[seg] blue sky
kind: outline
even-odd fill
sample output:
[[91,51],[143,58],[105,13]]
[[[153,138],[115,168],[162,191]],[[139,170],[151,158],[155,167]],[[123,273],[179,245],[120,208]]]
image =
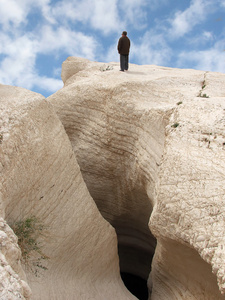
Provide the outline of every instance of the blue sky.
[[118,62],[117,43],[123,30],[127,30],[131,43],[130,62],[137,64],[151,64],[176,68],[187,68],[225,73],[225,0],[85,0],[0,0],[0,83],[23,87],[42,94],[46,97],[52,94],[63,86],[61,78],[61,65],[68,56],[75,56],[87,58],[94,61],[105,62]]

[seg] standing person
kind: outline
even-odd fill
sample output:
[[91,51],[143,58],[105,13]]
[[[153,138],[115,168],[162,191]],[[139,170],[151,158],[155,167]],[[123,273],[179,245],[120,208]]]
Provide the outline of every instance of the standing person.
[[119,39],[117,48],[120,55],[120,71],[127,71],[128,69],[129,55],[130,45],[130,41],[128,37],[127,36],[127,32],[125,31],[122,32],[122,37]]

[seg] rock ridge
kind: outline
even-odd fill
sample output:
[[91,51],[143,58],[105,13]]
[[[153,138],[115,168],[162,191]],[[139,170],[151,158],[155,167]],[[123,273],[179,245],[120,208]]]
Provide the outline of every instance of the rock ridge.
[[[7,241],[7,264],[14,268],[7,283],[5,279],[4,288],[0,290],[0,299],[20,299],[20,293],[22,299],[86,299],[91,296],[97,299],[136,299],[125,288],[119,275],[119,270],[116,235],[114,230],[101,216],[85,185],[68,137],[51,104],[41,95],[17,87],[0,86],[1,111],[1,129],[2,139],[0,147],[1,163],[1,216],[9,224],[34,216],[41,220],[48,232],[38,239],[43,246],[41,250],[49,259],[43,263],[47,270],[40,269],[37,277],[27,266],[23,265],[26,274],[25,278],[18,261],[21,254],[14,238],[14,248]],[[32,291],[32,296],[28,293],[29,289],[23,283],[23,279],[27,281]],[[5,239],[3,233],[0,237],[1,246]],[[18,252],[12,251],[17,246]],[[2,269],[6,262],[2,261]],[[1,247],[1,252],[5,249]]]
[[[160,253],[166,250],[166,241],[174,249],[180,245],[184,252],[195,257],[202,272],[197,272],[194,266],[192,271],[197,273],[195,281],[190,279],[187,271],[189,262],[178,248],[180,259],[186,267],[183,277],[173,275],[174,279],[174,286],[180,285],[185,292],[183,297],[203,299],[224,299],[217,289],[217,280],[220,291],[224,294],[224,266],[223,261],[224,235],[222,215],[224,200],[224,172],[225,110],[224,103],[225,89],[223,83],[225,78],[224,74],[192,70],[184,70],[153,66],[140,66],[130,65],[130,71],[121,74],[117,63],[109,63],[110,68],[102,68],[102,64],[91,62],[78,58],[71,57],[63,63],[64,88],[49,98],[61,120],[70,139],[85,181],[91,194],[103,216],[115,227],[118,238],[121,269],[148,279],[150,268],[146,268],[146,262],[155,253],[152,273],[149,279],[149,288],[152,293],[152,299],[176,299],[176,287],[172,293],[164,282],[167,298],[159,275],[164,276],[172,286],[168,264],[164,267],[164,259]],[[214,282],[214,287],[206,288],[205,279],[209,282]],[[209,268],[211,264],[213,276],[208,269],[206,277],[203,273]],[[73,73],[73,65],[77,67]],[[145,257],[142,263],[140,257]],[[188,280],[191,286],[186,286]],[[102,69],[109,69],[102,73]],[[157,240],[157,247],[153,234]]]
[[[0,291],[0,299],[122,299],[176,300],[181,299],[215,300],[224,299],[225,285],[224,253],[225,241],[224,227],[225,187],[225,98],[224,74],[194,70],[184,70],[151,65],[139,66],[131,64],[128,72],[119,72],[119,64],[92,62],[84,58],[69,57],[62,65],[63,88],[48,98],[21,88],[0,85],[0,170],[1,174],[0,189],[0,254],[1,282],[4,286]],[[44,252],[50,259],[45,262],[47,269],[37,277],[21,263],[21,256],[16,237],[8,225],[32,215],[39,217],[48,230],[46,236],[40,237]],[[125,288],[119,273],[139,276],[147,282],[149,297],[137,293],[133,295]]]

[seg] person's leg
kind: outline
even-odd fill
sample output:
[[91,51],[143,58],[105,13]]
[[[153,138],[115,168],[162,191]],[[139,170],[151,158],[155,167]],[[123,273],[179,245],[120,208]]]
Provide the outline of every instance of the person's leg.
[[128,70],[129,64],[129,55],[126,55],[125,58],[125,70]]
[[125,56],[124,55],[120,55],[120,70],[123,71],[124,71],[125,67]]

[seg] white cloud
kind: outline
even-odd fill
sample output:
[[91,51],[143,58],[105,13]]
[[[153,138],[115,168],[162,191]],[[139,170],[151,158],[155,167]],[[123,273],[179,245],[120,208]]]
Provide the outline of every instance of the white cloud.
[[147,10],[150,6],[149,2],[145,0],[122,0],[118,2],[118,6],[119,12],[121,17],[125,22],[124,26],[129,26],[131,23],[133,27],[140,30],[146,27],[147,25]]
[[71,1],[65,0],[57,3],[52,9],[52,16],[58,23],[67,24],[71,21],[74,25],[79,22],[83,24],[89,24],[91,29],[98,30],[107,35],[109,32],[118,30],[119,26],[121,22],[119,18],[117,7],[117,0],[112,0],[109,2],[102,0],[82,0],[84,1],[75,0]]
[[26,20],[26,18],[29,8],[26,8],[26,1],[6,0],[1,0],[0,3],[0,22],[3,26],[3,29],[6,30],[9,28],[10,24],[13,24],[14,26],[18,26]]
[[0,73],[0,82],[5,83],[9,82],[10,83],[21,81],[21,78],[25,78],[25,74],[33,72],[34,67],[35,63],[36,54],[34,48],[35,50],[35,40],[34,42],[27,36],[22,36],[15,39],[7,37],[3,33],[0,37],[4,37],[1,40],[1,53],[3,53],[5,57],[1,62]]
[[110,31],[114,31],[118,30],[118,29],[120,22],[117,9],[117,1],[115,0],[111,0],[110,3],[108,1],[102,0],[96,0],[98,1],[93,1],[94,3],[94,9],[91,15],[91,24],[93,28],[100,30],[107,35]]
[[35,86],[40,88],[41,87],[42,89],[47,91],[53,93],[62,88],[63,87],[63,83],[61,79],[50,78],[45,76],[35,76],[34,75],[33,80],[29,81],[32,83],[32,87],[34,87]]
[[187,45],[191,45],[192,49],[194,47],[196,50],[199,47],[206,46],[206,47],[214,41],[214,37],[215,38],[213,33],[208,31],[202,31],[204,32],[200,32],[195,36],[190,37],[192,38],[187,38],[185,42],[189,44]]
[[[108,1],[102,0],[82,0],[84,1],[76,0],[66,0],[60,1],[51,9],[51,14],[47,14],[49,19],[54,19],[57,23],[68,24],[69,21],[75,24],[79,22],[85,24],[89,24],[91,29],[98,30],[102,33],[106,35],[110,33],[115,32],[125,27],[130,26],[134,27],[139,30],[147,26],[147,10],[151,8],[150,3],[146,0],[112,0]],[[160,0],[164,2],[168,0]]]
[[[52,14],[47,16],[53,18],[59,23],[66,23],[69,21],[75,22],[80,21],[86,21],[88,16],[89,19],[90,12],[89,12],[91,4],[91,1],[87,0],[84,1],[80,3],[76,0],[70,1],[66,0],[64,1],[60,1],[55,4],[57,5],[52,6],[50,11],[47,12],[50,14]],[[85,11],[85,4],[87,9],[86,14]]]
[[1,0],[0,3],[0,25],[2,25],[3,32],[4,31],[11,31],[15,29],[18,29],[24,25],[28,24],[28,19],[29,13],[33,12],[37,13],[36,14],[41,12],[40,17],[41,20],[42,16],[49,22],[53,20],[51,18],[50,15],[50,5],[51,0],[41,0],[37,1],[29,0]]
[[[76,56],[85,57],[94,60],[96,51],[97,43],[92,37],[87,36],[82,33],[73,31],[66,28],[60,27],[55,30],[50,26],[43,26],[39,32],[28,33],[24,35],[11,37],[3,33],[0,34],[0,53],[2,57],[0,65],[0,82],[3,84],[7,84],[21,86],[31,90],[39,84],[42,89],[55,92],[57,89],[62,87],[62,83],[61,79],[56,79],[38,74],[38,66],[36,66],[36,61],[39,55],[52,55],[52,58],[60,56],[63,53]],[[56,76],[60,77],[59,72]],[[52,72],[53,76],[56,75]]]
[[152,30],[150,31],[145,33],[145,35],[140,39],[140,43],[138,45],[137,43],[133,43],[131,54],[131,60],[134,59],[140,64],[148,64],[163,65],[167,65],[170,60],[171,56],[171,49],[166,43],[163,35],[158,34]]
[[39,35],[38,48],[38,53],[44,54],[48,54],[52,53],[53,56],[58,56],[59,54],[66,53],[70,56],[70,55],[77,56],[82,56],[91,59],[95,59],[95,55],[96,49],[98,45],[96,40],[92,37],[84,34],[80,32],[76,32],[72,30],[63,27],[59,27],[54,30],[51,26],[44,26],[41,31]]
[[202,36],[203,40],[208,41],[213,40],[213,33],[208,31],[204,31]]
[[[180,67],[187,65],[193,65],[197,68],[208,68],[225,69],[223,62],[225,52],[220,52],[219,45],[201,52],[197,50],[190,53],[184,51],[180,54],[182,46],[188,43],[194,49],[203,48],[215,41],[218,35],[211,27],[201,27],[213,10],[225,7],[225,0],[188,0],[189,6],[185,11],[177,11],[172,18],[168,20],[167,13],[161,16],[157,15],[159,9],[163,6],[163,12],[172,5],[169,0],[79,0],[0,0],[0,83],[23,86],[32,90],[39,85],[46,90],[53,91],[61,87],[60,72],[61,61],[68,56],[78,56],[87,58],[91,60],[100,60],[106,62],[119,61],[119,56],[117,52],[117,43],[122,30],[127,30],[131,41],[131,48],[130,61],[141,64],[171,65],[174,57],[173,65],[178,60]],[[42,65],[38,66],[42,56],[50,58],[51,64],[48,71],[43,71]],[[158,19],[158,24],[151,20],[151,25],[155,26],[151,31],[145,31],[150,22],[150,16]],[[184,37],[187,33],[191,32],[195,27],[192,36]],[[180,45],[173,43],[176,38],[183,38],[177,41]],[[168,27],[161,27],[167,22]],[[58,64],[53,67],[55,61]]]
[[55,21],[53,17],[52,18],[51,8],[50,3],[51,5],[51,0],[38,0],[33,2],[33,6],[36,8],[34,9],[38,8],[40,10],[41,14],[46,21],[52,24],[55,24]]
[[[36,68],[35,67],[35,63],[36,55],[32,53],[32,49],[31,42],[27,42],[26,47],[26,52],[22,52],[22,47],[17,48],[18,52],[17,55],[13,54],[7,57],[1,62],[0,69],[0,83],[4,84],[23,87],[32,90],[36,87],[52,92],[54,92],[62,87],[62,83],[61,79],[57,79],[45,76],[40,76]],[[21,41],[17,43],[19,47]],[[31,47],[29,49],[29,43]]]
[[118,40],[114,40],[113,44],[109,47],[107,53],[102,55],[101,57],[100,55],[100,60],[103,62],[118,62],[120,58],[119,57],[118,51],[117,50],[117,46]]
[[213,8],[215,4],[215,2],[211,0],[192,0],[190,5],[186,10],[181,12],[181,11],[176,12],[174,18],[170,20],[171,27],[169,31],[170,36],[174,38],[179,38],[183,36],[187,33],[191,31],[196,25],[204,21],[207,17],[208,13],[210,13]]
[[217,43],[216,42],[215,46],[209,49],[200,51],[197,50],[188,52],[185,51],[181,52],[178,58],[178,67],[187,66],[193,65],[191,67],[200,70],[211,71],[224,72],[225,68],[225,60],[224,43],[221,41]]

